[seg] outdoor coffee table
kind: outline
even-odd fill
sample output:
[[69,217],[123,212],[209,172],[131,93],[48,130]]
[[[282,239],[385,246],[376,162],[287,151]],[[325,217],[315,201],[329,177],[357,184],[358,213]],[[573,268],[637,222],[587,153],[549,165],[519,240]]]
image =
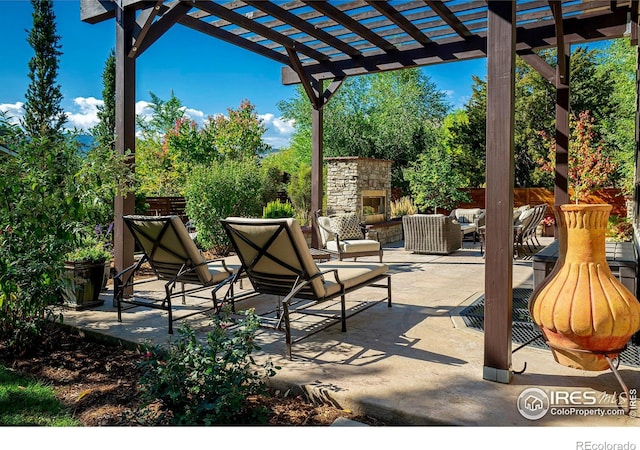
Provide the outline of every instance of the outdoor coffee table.
[[313,248],[310,248],[310,252],[313,259],[319,261],[329,261],[331,257],[331,253],[325,250]]

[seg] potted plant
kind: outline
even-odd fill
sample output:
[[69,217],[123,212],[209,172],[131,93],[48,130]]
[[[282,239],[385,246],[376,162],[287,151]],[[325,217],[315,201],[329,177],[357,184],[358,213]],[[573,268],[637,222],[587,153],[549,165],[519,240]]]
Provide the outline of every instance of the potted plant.
[[97,237],[89,235],[80,240],[75,249],[65,255],[64,276],[65,281],[62,291],[63,302],[65,306],[78,310],[101,305],[104,300],[100,300],[99,295],[105,283],[106,268],[111,258],[111,253]]
[[542,221],[541,223],[542,229],[542,236],[547,237],[553,237],[554,235],[554,229],[555,221],[554,217],[550,216],[546,216]]

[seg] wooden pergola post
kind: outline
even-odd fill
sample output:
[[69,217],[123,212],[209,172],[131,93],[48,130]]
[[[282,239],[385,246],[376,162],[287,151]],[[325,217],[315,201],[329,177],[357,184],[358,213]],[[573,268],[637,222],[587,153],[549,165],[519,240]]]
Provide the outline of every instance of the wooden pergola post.
[[514,2],[488,1],[488,23],[487,54],[488,62],[486,152],[486,227],[485,298],[485,334],[483,379],[509,384],[512,374],[511,369],[513,249],[513,198],[514,176],[514,135],[516,8]]
[[[312,213],[322,208],[323,194],[323,109],[317,105],[312,103],[312,182],[311,211]],[[318,233],[315,227],[315,223],[312,222],[312,227],[311,246],[314,248],[319,248]],[[321,87],[316,90],[322,92]],[[320,84],[323,82],[317,82]]]
[[[136,24],[135,19],[135,10],[117,6],[116,11],[116,120],[115,126],[116,142],[116,151],[123,154],[130,149],[132,162],[135,160],[135,85],[136,81],[135,58],[128,56],[132,48],[133,38],[132,34]],[[115,211],[114,224],[114,258],[116,271],[120,271],[132,264],[134,260],[134,238],[124,225],[122,215],[133,214],[135,206],[135,197],[132,193],[124,197],[116,195],[114,207]]]

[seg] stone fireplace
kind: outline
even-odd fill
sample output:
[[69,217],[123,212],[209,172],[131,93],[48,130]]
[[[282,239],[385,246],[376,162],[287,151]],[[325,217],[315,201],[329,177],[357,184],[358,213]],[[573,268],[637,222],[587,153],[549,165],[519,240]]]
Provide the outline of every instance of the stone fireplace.
[[327,187],[326,194],[328,215],[352,212],[357,213],[361,220],[368,224],[383,222],[389,219],[389,205],[391,194],[391,169],[392,161],[358,157],[335,157],[324,159],[327,163]]

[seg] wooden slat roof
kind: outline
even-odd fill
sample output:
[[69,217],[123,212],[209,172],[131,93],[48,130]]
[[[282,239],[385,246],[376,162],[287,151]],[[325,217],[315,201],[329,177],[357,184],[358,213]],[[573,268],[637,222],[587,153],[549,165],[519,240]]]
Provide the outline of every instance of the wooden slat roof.
[[[226,2],[203,0],[185,1],[81,0],[81,19],[92,24],[116,17],[117,5],[138,10],[138,27],[131,57],[139,55],[174,24],[181,24],[284,64],[281,78],[284,84],[299,83],[301,76],[320,80],[372,72],[427,65],[482,57],[486,57],[487,5],[486,1],[368,1],[257,1],[251,0]],[[628,22],[637,20],[637,1],[573,1],[554,2],[561,5],[564,44],[578,44],[628,35]],[[557,41],[552,1],[517,1],[517,52],[525,54],[544,48],[554,47]]]

